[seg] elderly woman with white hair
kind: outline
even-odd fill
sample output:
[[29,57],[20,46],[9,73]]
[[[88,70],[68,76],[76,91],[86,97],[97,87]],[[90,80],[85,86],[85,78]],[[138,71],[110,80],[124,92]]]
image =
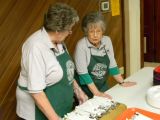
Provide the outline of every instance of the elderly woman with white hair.
[[82,29],[84,33],[84,37],[78,41],[75,52],[74,57],[77,72],[79,77],[79,81],[78,81],[81,86],[81,87],[90,98],[94,96],[100,96],[109,98],[113,98],[111,96],[105,93],[104,92],[109,88],[107,82],[106,84],[108,75],[112,75],[121,86],[127,87],[135,85],[137,83],[131,82],[127,82],[123,81],[123,79],[119,71],[114,55],[112,44],[110,37],[103,35],[105,33],[106,25],[104,18],[101,13],[97,12],[90,12],[83,18],[82,23]]

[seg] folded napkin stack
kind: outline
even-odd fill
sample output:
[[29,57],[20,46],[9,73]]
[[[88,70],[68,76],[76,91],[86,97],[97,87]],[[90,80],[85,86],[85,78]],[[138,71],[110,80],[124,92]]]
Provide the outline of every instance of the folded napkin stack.
[[119,103],[113,101],[109,99],[102,97],[95,96],[91,99],[90,99],[84,103],[76,107],[75,110],[70,113],[66,114],[63,119],[66,120],[97,120],[102,117],[101,116],[109,111],[109,110],[113,109],[117,108],[116,107]]

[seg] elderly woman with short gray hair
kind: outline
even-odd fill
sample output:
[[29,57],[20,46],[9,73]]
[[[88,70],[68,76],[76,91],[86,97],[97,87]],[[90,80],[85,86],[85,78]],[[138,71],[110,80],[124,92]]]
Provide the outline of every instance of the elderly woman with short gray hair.
[[105,20],[103,16],[100,12],[90,12],[83,18],[82,23],[82,29],[84,33],[84,37],[78,41],[75,52],[74,57],[76,68],[79,78],[78,82],[83,90],[90,98],[94,96],[94,95],[97,96],[106,97],[111,99],[112,97],[104,92],[109,88],[107,82],[108,75],[112,75],[115,79],[121,86],[128,87],[132,86],[136,84],[135,82],[125,82],[122,77],[120,73],[115,59],[111,40],[109,36],[105,36],[104,33],[105,33],[106,25]]
[[73,96],[74,91],[79,101],[79,103],[83,103],[87,98],[87,97],[78,85],[74,78],[74,74],[75,68],[71,58],[63,41],[67,38],[66,37],[72,33],[72,27],[78,22],[79,18],[76,11],[71,7],[65,4],[59,3],[50,6],[47,13],[44,18],[44,24],[42,28],[34,33],[27,39],[23,45],[22,49],[21,70],[20,75],[18,80],[18,84],[16,92],[17,104],[17,115],[21,118],[27,120],[59,120],[67,113],[72,111],[73,103],[74,101]]

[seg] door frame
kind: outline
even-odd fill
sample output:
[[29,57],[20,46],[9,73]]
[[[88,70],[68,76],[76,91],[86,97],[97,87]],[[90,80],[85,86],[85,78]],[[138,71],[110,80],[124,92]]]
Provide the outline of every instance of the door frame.
[[142,21],[141,18],[140,14],[141,12],[141,0],[133,0],[135,1],[129,0],[124,0],[124,17],[125,21],[124,25],[125,29],[125,45],[126,49],[125,50],[126,68],[126,76],[129,76],[136,72],[140,69],[143,64],[143,63],[140,62],[143,61],[142,57],[141,48],[142,50],[141,43],[142,35],[141,29],[142,31],[141,22]]
[[141,31],[140,35],[141,39],[140,37],[141,43],[140,41],[141,51],[141,68],[144,67],[144,0],[140,0],[140,33]]

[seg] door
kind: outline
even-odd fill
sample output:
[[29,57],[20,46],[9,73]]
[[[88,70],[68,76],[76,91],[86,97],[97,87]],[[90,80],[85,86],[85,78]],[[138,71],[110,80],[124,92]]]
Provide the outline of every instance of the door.
[[159,13],[160,9],[160,0],[155,0],[155,62],[160,62],[160,11]]
[[160,35],[157,33],[160,33],[160,29],[159,31],[160,25],[160,14],[158,14],[158,12],[160,9],[160,1],[158,0],[144,0],[144,61],[151,62],[160,62],[160,49],[159,51],[158,46],[160,46]]

